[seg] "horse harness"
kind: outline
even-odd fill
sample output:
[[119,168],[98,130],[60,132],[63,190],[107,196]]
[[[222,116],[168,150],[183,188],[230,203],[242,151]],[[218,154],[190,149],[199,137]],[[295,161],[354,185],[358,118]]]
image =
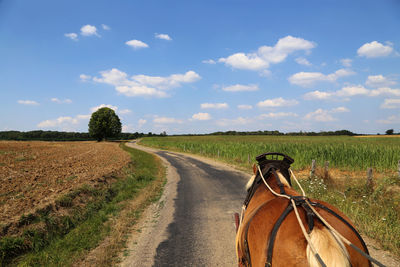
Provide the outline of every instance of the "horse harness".
[[[273,250],[276,237],[280,227],[287,216],[294,208],[292,203],[299,207],[303,208],[306,214],[306,219],[308,227],[308,235],[314,229],[314,219],[318,220],[323,224],[324,224],[315,214],[309,206],[309,204],[324,210],[336,217],[352,230],[360,241],[364,250],[369,257],[369,253],[366,245],[362,238],[354,227],[342,217],[331,209],[320,203],[310,201],[307,197],[301,196],[293,196],[286,193],[283,185],[276,172],[278,169],[291,186],[289,169],[294,160],[285,154],[279,153],[265,153],[255,157],[261,169],[265,170],[262,175],[268,178],[270,174],[274,174],[280,190],[280,194],[290,197],[293,201],[290,200],[286,208],[274,224],[267,242],[267,255],[265,265],[265,267],[272,267],[272,262]],[[256,214],[272,200],[260,204],[252,213],[251,213],[244,230],[244,240],[243,245],[244,249],[243,253],[239,250],[239,266],[252,266],[248,241],[248,232],[251,223]],[[262,182],[261,175],[258,173],[253,182],[252,186],[248,189],[248,193],[243,205],[241,218],[239,223],[241,223],[243,219],[243,214],[247,207],[257,188]],[[316,255],[317,259],[323,267],[325,265],[317,253]],[[354,248],[361,252],[359,248],[352,246]],[[272,157],[272,159],[267,159],[268,155]],[[278,157],[283,157],[283,160],[279,160]],[[372,266],[370,260],[368,266]]]

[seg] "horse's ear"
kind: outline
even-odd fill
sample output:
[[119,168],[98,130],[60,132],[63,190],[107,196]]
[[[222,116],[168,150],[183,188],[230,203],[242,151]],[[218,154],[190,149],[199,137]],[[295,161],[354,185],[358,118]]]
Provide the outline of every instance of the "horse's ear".
[[256,176],[258,170],[257,167],[257,165],[255,164],[253,164],[253,172]]

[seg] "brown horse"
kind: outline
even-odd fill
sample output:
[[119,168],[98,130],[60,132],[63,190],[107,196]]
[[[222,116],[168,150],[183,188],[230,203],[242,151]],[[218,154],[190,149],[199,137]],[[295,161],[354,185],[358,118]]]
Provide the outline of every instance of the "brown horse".
[[[290,173],[290,165],[294,160],[281,153],[267,153],[256,157],[260,167],[254,170],[254,175],[247,184],[248,195],[245,201],[237,230],[236,245],[239,266],[353,266],[371,266],[370,261],[364,256],[359,253],[369,254],[364,242],[348,218],[336,208],[325,202],[313,199],[309,199],[295,191],[291,186]],[[340,235],[352,244],[342,242]],[[327,228],[327,224],[337,231]],[[300,224],[303,224],[304,231],[302,231]],[[317,216],[316,212],[321,216],[322,220]],[[363,252],[356,252],[357,248]],[[272,156],[272,160],[267,158]]]

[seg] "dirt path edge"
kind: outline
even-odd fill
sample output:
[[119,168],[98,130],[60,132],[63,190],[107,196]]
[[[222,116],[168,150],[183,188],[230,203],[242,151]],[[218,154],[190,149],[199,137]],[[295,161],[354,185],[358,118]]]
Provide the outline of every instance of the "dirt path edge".
[[[153,266],[157,248],[159,244],[168,238],[167,226],[173,221],[175,208],[174,205],[174,200],[177,195],[177,185],[180,178],[176,170],[168,161],[161,157],[160,157],[167,171],[167,181],[164,187],[163,193],[159,201],[152,204],[145,210],[138,222],[135,226],[127,243],[127,247],[122,256],[122,260],[119,266],[127,267],[130,266],[138,266],[138,262],[142,267]],[[155,155],[157,150],[137,145],[138,144],[132,142],[127,144],[127,146],[147,152]]]

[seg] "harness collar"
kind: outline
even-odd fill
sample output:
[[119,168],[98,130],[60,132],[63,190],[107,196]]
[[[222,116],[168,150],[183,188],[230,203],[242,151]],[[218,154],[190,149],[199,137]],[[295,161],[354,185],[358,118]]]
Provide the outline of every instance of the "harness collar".
[[[263,173],[263,177],[269,177],[270,173],[279,170],[291,187],[291,182],[289,170],[290,166],[294,161],[292,158],[282,153],[273,152],[269,152],[260,155],[256,157],[256,159]],[[247,208],[248,205],[255,192],[262,180],[261,176],[258,172],[251,186],[248,190],[248,193],[244,202],[244,206]],[[279,186],[281,194],[285,194],[284,185],[280,181],[275,172],[274,174],[277,179],[277,182]]]

